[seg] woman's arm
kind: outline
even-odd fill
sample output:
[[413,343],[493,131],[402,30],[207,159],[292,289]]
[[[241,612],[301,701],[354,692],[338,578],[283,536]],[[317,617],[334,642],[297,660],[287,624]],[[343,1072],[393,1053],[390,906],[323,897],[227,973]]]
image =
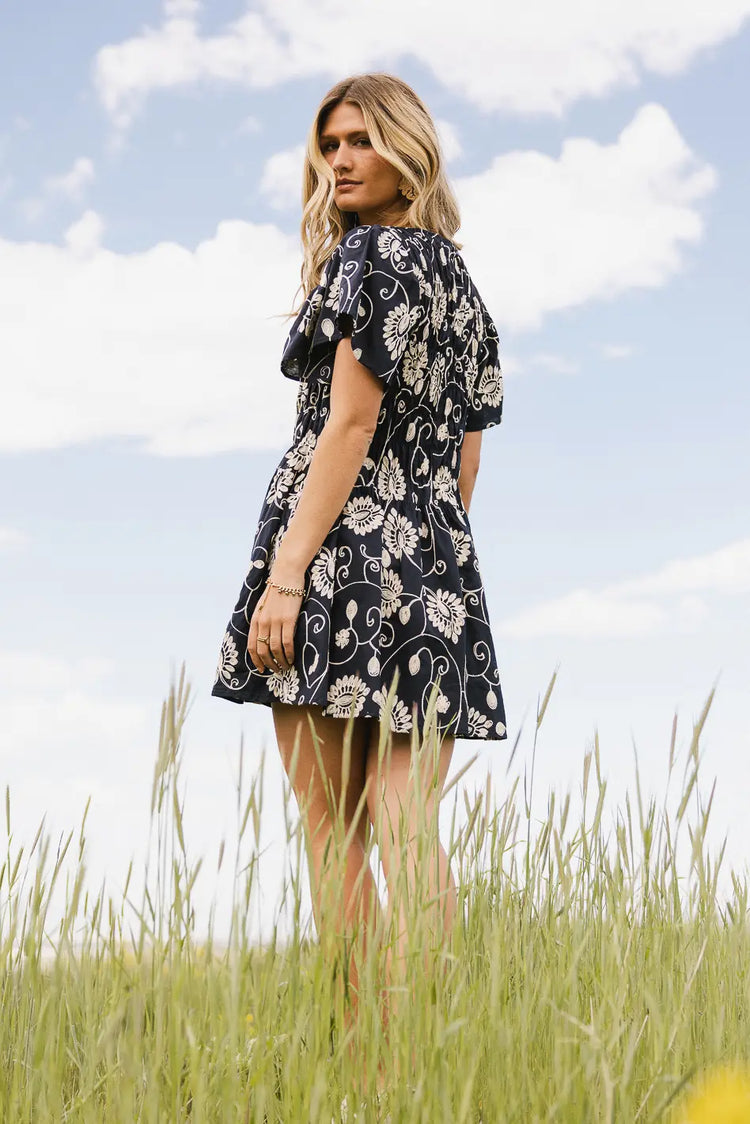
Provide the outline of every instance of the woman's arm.
[[[369,449],[377,424],[384,387],[378,376],[354,358],[350,337],[343,337],[336,346],[330,396],[330,414],[317,441],[298,502],[281,542],[269,577],[279,585],[304,589],[306,569],[317,553],[348,499]],[[294,660],[294,635],[301,602],[268,584],[251,618],[247,645],[250,658],[259,671],[291,668]],[[259,635],[268,635],[268,643],[260,645]]]
[[480,462],[482,435],[482,430],[465,432],[462,448],[459,475],[459,489],[464,508],[468,513],[472,496],[478,473]]
[[274,565],[273,580],[286,585],[303,585],[304,572],[317,553],[348,499],[369,449],[376,427],[384,389],[382,381],[353,356],[350,337],[344,337],[337,343],[330,394],[330,413],[316,444],[297,506],[280,545]]

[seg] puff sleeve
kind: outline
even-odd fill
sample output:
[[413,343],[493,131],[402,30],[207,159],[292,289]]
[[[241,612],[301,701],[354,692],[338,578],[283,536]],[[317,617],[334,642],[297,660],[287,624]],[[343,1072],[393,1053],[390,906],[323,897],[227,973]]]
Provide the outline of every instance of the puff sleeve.
[[475,352],[471,365],[471,372],[467,380],[467,391],[468,401],[465,431],[479,431],[499,424],[502,418],[503,402],[503,380],[499,354],[499,339],[496,327],[479,297],[475,295],[476,327],[473,345]]
[[350,335],[354,357],[372,371],[387,385],[396,379],[409,340],[425,314],[422,290],[410,245],[397,229],[373,224],[355,228],[347,233],[337,247],[338,261],[328,284],[316,329],[329,344]]

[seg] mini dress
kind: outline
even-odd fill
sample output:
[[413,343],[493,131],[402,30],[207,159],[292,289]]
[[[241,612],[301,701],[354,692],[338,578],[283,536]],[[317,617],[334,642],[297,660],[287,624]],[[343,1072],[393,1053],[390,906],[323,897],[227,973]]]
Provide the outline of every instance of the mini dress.
[[[273,474],[261,507],[246,574],[220,644],[212,695],[235,702],[313,704],[334,717],[387,717],[393,732],[422,731],[429,714],[441,735],[473,740],[506,740],[506,718],[495,649],[473,533],[458,485],[464,433],[496,426],[502,419],[503,385],[497,330],[456,246],[448,239],[427,229],[362,224],[346,232],[325,263],[319,284],[308,294],[286,338],[280,364],[284,377],[299,381],[293,438]],[[259,672],[246,652],[250,621],[297,505],[317,443],[330,412],[330,392],[337,342],[350,334],[354,356],[382,380],[384,391],[374,436],[349,497],[307,570],[294,637],[294,663],[289,669]]]

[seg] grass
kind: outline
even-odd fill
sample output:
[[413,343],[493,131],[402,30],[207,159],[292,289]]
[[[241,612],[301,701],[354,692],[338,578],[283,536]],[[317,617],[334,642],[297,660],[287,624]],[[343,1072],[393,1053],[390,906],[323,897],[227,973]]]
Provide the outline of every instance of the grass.
[[[14,849],[9,790],[6,795],[7,850],[0,872],[0,1120],[16,1124],[216,1121],[324,1123],[338,1119],[342,1095],[355,1105],[363,1072],[372,1077],[384,1049],[396,1075],[414,1061],[410,1079],[393,1082],[389,1102],[392,1122],[627,1122],[750,1119],[721,1114],[720,1096],[712,1116],[689,1116],[686,1098],[714,1065],[746,1064],[750,1047],[748,888],[746,877],[731,873],[733,895],[722,903],[716,890],[723,853],[713,859],[705,841],[714,790],[705,803],[700,793],[700,741],[713,690],[694,728],[674,811],[642,796],[639,776],[607,832],[598,740],[583,759],[581,816],[571,822],[571,796],[548,795],[548,816],[538,824],[530,812],[537,738],[555,681],[554,675],[538,710],[530,775],[492,807],[489,786],[472,801],[464,790],[465,820],[444,840],[458,884],[459,914],[451,938],[437,946],[428,971],[421,968],[428,937],[422,923],[424,900],[412,893],[407,903],[413,966],[407,977],[408,1002],[385,1044],[377,1008],[380,952],[366,955],[360,979],[359,1052],[353,1059],[340,1017],[341,959],[308,935],[301,913],[305,867],[300,861],[288,888],[293,900],[294,938],[254,948],[248,939],[248,909],[258,862],[239,867],[240,841],[250,830],[258,840],[262,804],[256,777],[243,804],[235,862],[235,897],[229,943],[196,942],[191,895],[202,860],[191,859],[184,835],[179,779],[182,737],[190,691],[184,668],[164,704],[150,808],[157,862],[146,870],[142,902],[130,900],[132,862],[122,902],[91,894],[85,884],[84,823],[79,834],[77,866],[66,887],[64,918],[51,934],[45,921],[74,833],[53,858],[41,826],[31,847]],[[299,859],[303,853],[299,821],[292,813],[287,826],[289,846]],[[677,765],[675,721],[669,753],[670,784]],[[358,1119],[378,1119],[372,1108]]]

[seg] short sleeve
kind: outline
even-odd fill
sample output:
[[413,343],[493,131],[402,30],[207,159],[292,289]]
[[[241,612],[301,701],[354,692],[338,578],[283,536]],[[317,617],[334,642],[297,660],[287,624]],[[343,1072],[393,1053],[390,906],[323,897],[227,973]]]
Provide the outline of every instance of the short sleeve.
[[476,316],[474,342],[477,354],[471,365],[471,373],[467,380],[468,405],[465,431],[479,431],[499,424],[502,418],[503,402],[503,380],[499,354],[499,337],[495,324],[478,296],[474,300]]
[[410,338],[424,315],[421,286],[408,239],[396,228],[373,225],[356,227],[346,234],[337,248],[340,256],[337,268],[332,274],[316,329],[331,343],[350,335],[354,356],[388,385],[396,376]]

